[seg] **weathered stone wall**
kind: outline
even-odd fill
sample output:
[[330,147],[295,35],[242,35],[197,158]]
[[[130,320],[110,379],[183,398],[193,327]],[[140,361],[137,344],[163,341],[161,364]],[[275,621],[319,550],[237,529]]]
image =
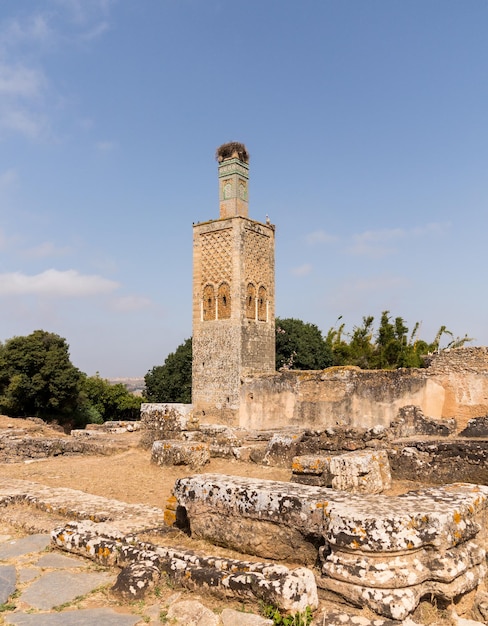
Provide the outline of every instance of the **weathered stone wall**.
[[426,368],[385,371],[362,370],[352,367],[335,367],[320,371],[286,371],[247,377],[242,380],[240,399],[239,425],[245,428],[264,429],[289,427],[312,428],[323,428],[341,425],[370,428],[379,425],[388,426],[397,416],[400,409],[408,405],[418,406],[426,416],[438,419],[456,418],[458,430],[463,430],[470,418],[488,415],[488,347],[475,348],[459,348],[432,355]]
[[[444,402],[439,416],[449,418],[454,416],[460,430],[466,427],[468,421],[472,418],[488,415],[488,347],[469,347],[442,351],[429,359],[429,366],[426,370],[427,375],[444,388]],[[425,410],[425,415],[429,415]]]
[[275,345],[274,314],[274,227],[240,216],[211,221],[194,225],[193,256],[193,330],[192,399],[196,417],[203,423],[223,423],[236,426],[239,420],[240,382],[242,376],[259,372],[273,372]]

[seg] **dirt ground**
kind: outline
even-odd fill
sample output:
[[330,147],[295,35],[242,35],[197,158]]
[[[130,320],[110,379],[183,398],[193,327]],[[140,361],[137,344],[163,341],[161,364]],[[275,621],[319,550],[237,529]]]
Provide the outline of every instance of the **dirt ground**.
[[[81,490],[92,494],[120,500],[129,503],[140,503],[161,508],[165,507],[166,501],[177,478],[197,473],[185,466],[165,468],[150,464],[150,451],[137,447],[140,436],[139,432],[127,433],[112,436],[114,440],[128,446],[127,450],[112,455],[102,456],[61,455],[40,460],[29,460],[22,463],[0,463],[0,474],[4,477],[9,477],[37,482],[53,487],[66,487]],[[261,466],[222,459],[212,459],[201,471],[207,473],[219,473],[279,480],[290,480],[291,470]],[[31,436],[48,437],[64,437],[63,433],[28,420],[0,416],[0,434],[10,428],[21,428]]]

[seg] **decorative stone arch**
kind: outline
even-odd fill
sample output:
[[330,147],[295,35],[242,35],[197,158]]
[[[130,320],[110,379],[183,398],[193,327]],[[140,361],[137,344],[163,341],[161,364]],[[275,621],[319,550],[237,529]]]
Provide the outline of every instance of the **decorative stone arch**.
[[203,288],[202,307],[202,320],[205,321],[216,320],[216,310],[215,291],[213,285],[208,284]]
[[231,315],[231,302],[230,287],[228,283],[224,282],[218,287],[217,306],[217,315],[218,319],[230,319]]
[[260,286],[258,292],[258,299],[257,303],[258,319],[260,321],[267,321],[268,317],[268,308],[267,291],[264,286]]
[[248,283],[246,293],[246,318],[256,320],[256,286],[252,283]]

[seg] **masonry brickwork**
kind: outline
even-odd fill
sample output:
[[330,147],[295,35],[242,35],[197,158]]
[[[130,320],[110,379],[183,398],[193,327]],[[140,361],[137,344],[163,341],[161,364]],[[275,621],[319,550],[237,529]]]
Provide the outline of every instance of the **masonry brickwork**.
[[274,225],[253,220],[248,217],[248,164],[245,160],[247,152],[236,150],[219,157],[220,219],[194,224],[193,245],[193,367],[192,398],[195,417],[202,423],[225,423],[237,425],[239,419],[241,377],[261,372],[273,372],[275,348],[274,303]]

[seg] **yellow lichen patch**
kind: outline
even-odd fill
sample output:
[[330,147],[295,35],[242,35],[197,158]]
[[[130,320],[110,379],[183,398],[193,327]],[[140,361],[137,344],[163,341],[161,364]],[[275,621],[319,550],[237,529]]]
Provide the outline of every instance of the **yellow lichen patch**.
[[410,541],[408,541],[407,544],[407,549],[412,549],[414,548],[414,544]]
[[292,471],[298,473],[302,473],[304,469],[303,465],[301,463],[298,459],[294,459],[292,462]]
[[462,517],[459,511],[455,511],[453,517],[454,522],[457,524],[458,524],[462,521]]
[[174,511],[169,509],[166,509],[163,514],[164,523],[168,526],[172,526],[175,524],[176,520],[176,515]]
[[322,459],[317,458],[314,462],[312,462],[310,467],[314,470],[322,469],[323,462]]
[[175,511],[177,507],[178,503],[177,498],[173,495],[171,495],[167,500],[166,504],[166,508],[170,510]]
[[105,559],[109,557],[111,553],[110,549],[107,547],[99,547],[97,551],[97,555],[99,558],[103,558]]
[[353,540],[351,543],[351,548],[354,549],[358,549],[362,546],[361,545],[357,540]]
[[326,509],[328,506],[328,501],[323,501],[325,502],[317,502],[316,504],[316,508],[318,509],[323,508],[321,509]]

